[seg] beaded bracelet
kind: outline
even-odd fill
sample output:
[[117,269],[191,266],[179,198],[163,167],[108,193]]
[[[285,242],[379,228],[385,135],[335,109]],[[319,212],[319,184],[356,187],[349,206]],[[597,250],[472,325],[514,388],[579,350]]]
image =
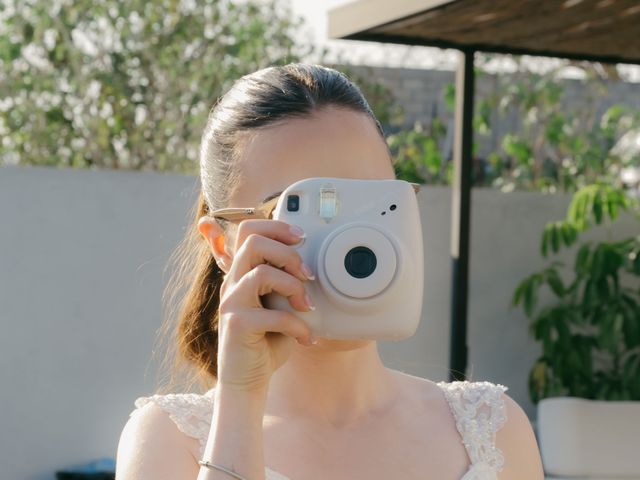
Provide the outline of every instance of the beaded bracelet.
[[207,461],[200,460],[199,462],[198,460],[199,465],[204,466],[208,468],[214,468],[225,472],[241,480],[247,480],[247,479],[236,472],[225,467],[215,464],[211,463]]

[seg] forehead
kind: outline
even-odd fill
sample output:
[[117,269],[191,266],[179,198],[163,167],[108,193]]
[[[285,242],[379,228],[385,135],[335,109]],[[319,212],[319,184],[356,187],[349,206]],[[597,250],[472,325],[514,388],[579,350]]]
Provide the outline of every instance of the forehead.
[[326,107],[308,116],[288,119],[249,134],[238,158],[239,179],[230,199],[230,206],[243,206],[256,204],[272,193],[283,190],[289,185],[300,179],[320,176],[362,179],[384,179],[396,178],[387,147],[374,122],[367,114],[334,107]]

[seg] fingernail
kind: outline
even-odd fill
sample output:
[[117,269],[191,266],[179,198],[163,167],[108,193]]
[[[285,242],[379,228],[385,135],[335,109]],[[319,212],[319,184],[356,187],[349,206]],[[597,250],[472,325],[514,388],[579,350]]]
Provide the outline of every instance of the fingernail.
[[308,294],[309,293],[305,293],[305,300],[308,306],[311,310],[315,310],[315,308],[316,308]]
[[315,279],[315,276],[311,270],[307,265],[303,263],[301,266],[301,269],[303,273],[308,279],[313,280]]
[[319,342],[317,338],[315,338],[312,334],[309,339],[312,344],[315,345],[319,343],[317,342]]
[[305,235],[304,231],[299,227],[294,225],[291,225],[289,229],[291,233],[295,236],[303,238]]

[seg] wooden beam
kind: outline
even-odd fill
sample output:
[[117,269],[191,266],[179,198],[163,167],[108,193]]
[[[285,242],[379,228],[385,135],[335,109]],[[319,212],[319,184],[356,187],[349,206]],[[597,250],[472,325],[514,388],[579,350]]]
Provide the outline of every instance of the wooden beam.
[[327,33],[329,38],[343,38],[390,22],[408,17],[425,10],[435,8],[455,0],[359,0],[328,10],[328,29]]
[[521,55],[544,56],[611,63],[640,64],[640,3],[636,0],[582,0],[578,2],[560,2],[556,0],[456,0],[451,1],[433,0],[404,0],[397,3],[383,0],[361,0],[331,11],[329,18],[329,30],[335,38],[429,46]]

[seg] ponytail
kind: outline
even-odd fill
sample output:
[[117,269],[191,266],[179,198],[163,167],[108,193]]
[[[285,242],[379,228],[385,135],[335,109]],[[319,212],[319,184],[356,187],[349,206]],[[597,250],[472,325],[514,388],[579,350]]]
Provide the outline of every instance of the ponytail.
[[[159,391],[168,394],[178,386],[182,368],[187,372],[183,389],[188,392],[198,382],[205,390],[211,388],[217,379],[218,317],[219,295],[224,273],[217,265],[207,242],[198,231],[197,226],[199,218],[207,214],[207,207],[201,190],[191,213],[193,220],[187,231],[185,236],[171,256],[168,266],[174,265],[173,271],[163,297],[165,316],[161,337],[166,339],[168,330],[174,323],[175,329],[170,348],[164,360],[164,371],[169,371],[170,379]],[[165,367],[173,353],[173,359],[171,368]]]

